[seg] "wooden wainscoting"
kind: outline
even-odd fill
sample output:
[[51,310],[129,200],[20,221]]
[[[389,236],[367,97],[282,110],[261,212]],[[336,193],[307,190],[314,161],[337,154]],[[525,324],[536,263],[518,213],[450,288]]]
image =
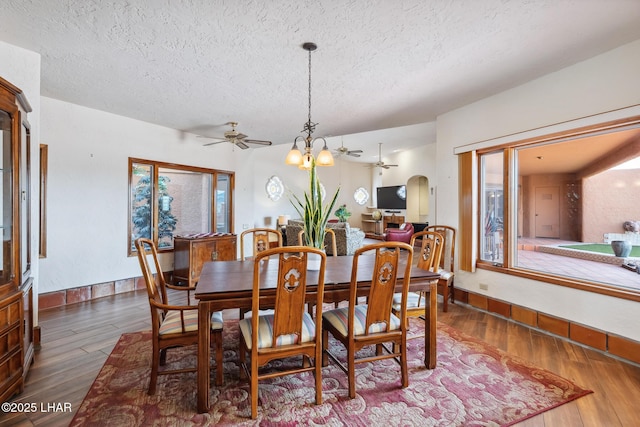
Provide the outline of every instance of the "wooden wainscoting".
[[478,294],[455,288],[455,302],[465,303],[476,308],[507,318],[535,329],[561,337],[606,353],[610,355],[622,358],[640,365],[640,342],[616,335],[609,332],[600,330],[541,312]]

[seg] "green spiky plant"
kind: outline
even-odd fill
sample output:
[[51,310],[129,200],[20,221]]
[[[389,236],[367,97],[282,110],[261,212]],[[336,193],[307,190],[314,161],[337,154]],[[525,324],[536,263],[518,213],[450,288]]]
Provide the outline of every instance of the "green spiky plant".
[[316,248],[324,249],[324,245],[327,223],[338,196],[340,188],[337,188],[335,193],[330,202],[323,206],[320,182],[317,176],[316,169],[315,158],[311,163],[311,168],[309,171],[309,191],[304,193],[304,202],[293,193],[292,196],[294,200],[290,200],[295,209],[303,220],[304,236],[304,245]]

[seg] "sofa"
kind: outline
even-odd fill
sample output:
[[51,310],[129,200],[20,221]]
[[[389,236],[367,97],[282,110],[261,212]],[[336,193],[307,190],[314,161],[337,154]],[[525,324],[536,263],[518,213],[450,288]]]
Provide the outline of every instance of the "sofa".
[[387,228],[384,233],[386,241],[392,241],[403,242],[409,244],[414,233],[414,229],[413,224],[409,222],[405,222],[397,228]]
[[[332,229],[335,234],[336,239],[337,253],[338,256],[347,255],[353,255],[357,249],[361,247],[365,237],[365,233],[359,229],[353,228],[346,222],[338,222],[336,223],[328,223],[326,227]],[[303,228],[303,224],[302,220],[289,220],[286,229],[286,241],[288,246],[298,245],[298,234]],[[325,246],[327,255],[333,255],[333,250],[331,242],[331,235],[325,236]]]

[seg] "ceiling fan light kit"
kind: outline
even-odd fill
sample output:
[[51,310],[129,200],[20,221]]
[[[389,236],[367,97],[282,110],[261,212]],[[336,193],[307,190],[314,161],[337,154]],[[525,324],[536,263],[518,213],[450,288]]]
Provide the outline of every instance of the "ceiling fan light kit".
[[[316,43],[307,42],[302,45],[302,48],[308,51],[308,68],[309,72],[308,87],[308,120],[305,124],[302,132],[306,132],[306,136],[297,136],[294,140],[293,145],[284,162],[289,165],[296,165],[301,169],[310,170],[314,159],[312,152],[312,147],[315,142],[320,139],[324,142],[323,148],[315,160],[316,166],[334,166],[334,160],[332,155],[327,146],[326,140],[324,138],[311,138],[317,124],[311,121],[311,52],[317,49]],[[299,140],[304,141],[304,155],[298,148],[297,143]]]

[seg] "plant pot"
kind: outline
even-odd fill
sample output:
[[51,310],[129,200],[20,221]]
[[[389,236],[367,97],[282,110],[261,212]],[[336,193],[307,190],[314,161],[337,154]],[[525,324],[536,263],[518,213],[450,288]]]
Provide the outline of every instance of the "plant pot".
[[311,271],[317,271],[320,269],[321,261],[321,257],[319,254],[313,253],[308,253],[307,265],[307,269]]
[[615,240],[611,242],[611,246],[616,257],[620,257],[624,258],[628,257],[631,251],[632,247],[631,242],[624,240]]

